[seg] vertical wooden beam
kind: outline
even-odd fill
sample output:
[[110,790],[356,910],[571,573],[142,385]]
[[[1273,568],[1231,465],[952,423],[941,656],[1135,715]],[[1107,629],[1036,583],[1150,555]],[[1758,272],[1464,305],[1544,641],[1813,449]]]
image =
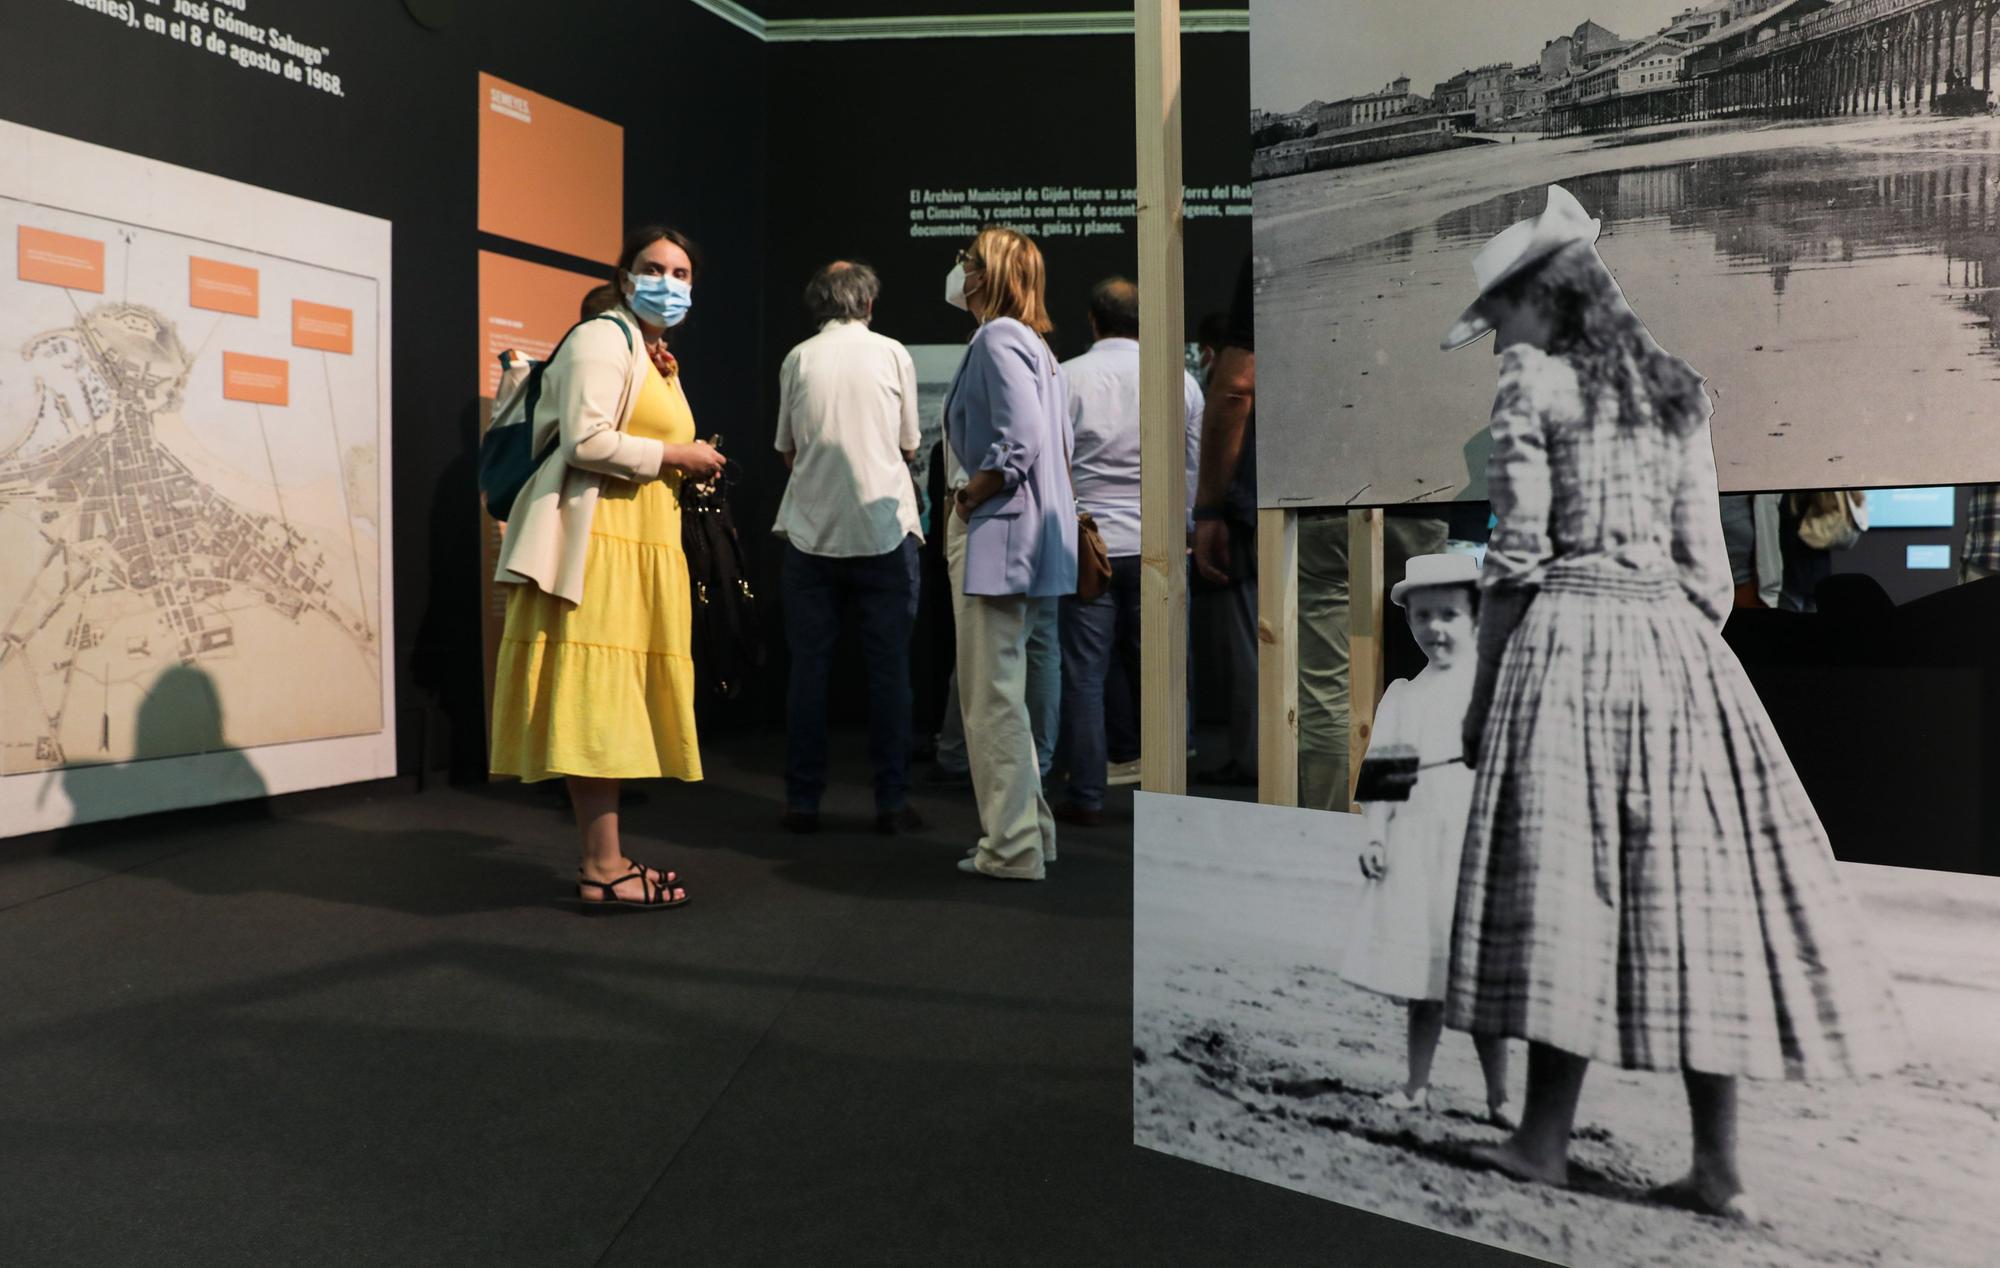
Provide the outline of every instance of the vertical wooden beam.
[[1184,292],[1180,0],[1136,0],[1135,75],[1139,281],[1141,316],[1142,568],[1141,583],[1141,786],[1150,793],[1186,793],[1187,614],[1184,351]]
[[1283,509],[1265,509],[1258,512],[1258,795],[1260,803],[1292,807],[1298,805],[1298,763],[1299,617],[1296,512]]
[[1993,25],[1996,12],[1995,8],[1989,7],[1986,11],[1986,18],[1984,44],[1984,88],[1988,91],[1992,91],[1993,59]]
[[1350,661],[1349,796],[1350,810],[1355,808],[1352,798],[1361,763],[1371,738],[1376,708],[1385,690],[1383,649],[1384,579],[1383,511],[1379,509],[1349,511],[1349,639]]

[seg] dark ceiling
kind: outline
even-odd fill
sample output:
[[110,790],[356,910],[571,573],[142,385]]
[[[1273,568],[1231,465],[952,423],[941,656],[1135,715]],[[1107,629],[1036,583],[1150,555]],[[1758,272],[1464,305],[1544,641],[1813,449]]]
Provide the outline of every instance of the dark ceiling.
[[[1130,0],[931,0],[738,0],[743,6],[768,20],[819,19],[844,19],[874,17],[945,16],[1119,11],[1131,8]],[[1247,9],[1248,0],[1183,0],[1182,9]]]

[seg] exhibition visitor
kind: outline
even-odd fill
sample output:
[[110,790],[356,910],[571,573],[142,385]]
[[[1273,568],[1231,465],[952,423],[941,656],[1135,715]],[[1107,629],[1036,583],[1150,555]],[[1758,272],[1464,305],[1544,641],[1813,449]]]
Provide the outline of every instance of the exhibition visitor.
[[[1139,303],[1137,286],[1125,278],[1111,278],[1092,288],[1088,319],[1094,342],[1089,351],[1063,364],[1074,440],[1070,464],[1076,504],[1093,517],[1111,563],[1108,592],[1087,600],[1071,594],[1060,599],[1061,665],[1061,751],[1067,770],[1066,798],[1054,807],[1057,820],[1088,827],[1101,823],[1110,765],[1136,758],[1140,639],[1141,473]],[[1116,707],[1129,712],[1119,729],[1130,753],[1111,754],[1107,737],[1107,679],[1114,664],[1121,668],[1128,688],[1118,698]],[[1203,399],[1194,377],[1183,370],[1183,418],[1189,464],[1198,451]]]
[[661,777],[698,781],[702,772],[695,727],[688,571],[681,544],[679,490],[683,478],[705,479],[720,473],[725,459],[697,434],[666,336],[688,313],[699,265],[694,245],[675,229],[652,225],[629,235],[613,273],[623,302],[574,328],[548,361],[532,424],[536,451],[560,441],[518,495],[501,547],[495,581],[511,585],[497,658],[491,726],[491,771],[529,781],[566,777],[583,842],[578,892],[586,912],[613,906],[657,910],[679,905],[689,896],[675,874],[635,863],[623,853],[618,821],[620,780]]
[[1961,582],[1969,582],[2000,575],[2000,484],[1973,485],[1968,509],[1967,530],[1961,565]]
[[1066,467],[1071,440],[1065,382],[1045,336],[1054,328],[1046,312],[1044,259],[1033,241],[1014,230],[988,227],[960,254],[946,282],[946,301],[971,313],[979,323],[945,400],[945,437],[960,468],[970,476],[956,494],[946,530],[957,626],[957,677],[972,781],[983,835],[961,869],[997,878],[1039,880],[1056,857],[1056,824],[1043,792],[1027,697],[1027,644],[1032,627],[1057,597],[1075,592],[1077,522]]
[[1204,783],[1253,787],[1257,781],[1257,627],[1254,296],[1250,258],[1243,259],[1229,316],[1210,367],[1199,447],[1199,473],[1193,511],[1195,526],[1194,558],[1198,578],[1220,590],[1219,642],[1228,689],[1230,715],[1226,760],[1198,777]]
[[816,832],[826,783],[828,679],[836,646],[849,620],[860,647],[868,696],[877,830],[888,834],[922,826],[907,802],[912,721],[910,642],[920,593],[920,516],[909,467],[920,442],[917,382],[913,360],[903,345],[870,329],[880,279],[867,265],[838,260],[819,269],[806,288],[805,304],[819,332],[791,350],[781,365],[775,443],[790,472],[773,531],[783,540],[782,605],[790,665],[787,705],[786,809],[781,822],[790,832]]
[[1443,341],[1448,350],[1495,332],[1500,371],[1486,480],[1497,522],[1484,560],[1477,679],[1463,726],[1464,751],[1476,771],[1453,933],[1445,1022],[1473,1034],[1530,1041],[1528,1088],[1519,1128],[1502,1144],[1473,1146],[1471,1158],[1519,1179],[1565,1185],[1572,1123],[1589,1061],[1681,1075],[1692,1120],[1693,1166],[1654,1198],[1747,1223],[1758,1218],[1737,1159],[1737,1079],[1850,1077],[1896,1068],[1904,1039],[1898,1012],[1820,822],[1747,675],[1720,633],[1734,590],[1723,540],[1707,398],[1700,375],[1654,343],[1593,248],[1599,226],[1561,186],[1551,186],[1545,211],[1498,234],[1473,260],[1480,293]]

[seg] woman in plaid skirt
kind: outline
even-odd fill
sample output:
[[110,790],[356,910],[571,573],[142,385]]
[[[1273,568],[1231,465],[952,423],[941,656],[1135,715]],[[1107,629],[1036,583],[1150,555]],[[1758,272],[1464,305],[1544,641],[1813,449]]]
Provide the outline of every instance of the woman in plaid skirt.
[[1449,350],[1496,330],[1501,367],[1487,480],[1496,523],[1483,569],[1478,675],[1464,729],[1467,757],[1477,770],[1453,932],[1445,1019],[1454,1029],[1531,1041],[1529,1082],[1521,1125],[1503,1144],[1477,1149],[1478,1160],[1518,1178],[1564,1184],[1576,1101],[1590,1060],[1683,1075],[1693,1124],[1693,1168],[1655,1197],[1735,1219],[1754,1219],[1736,1164],[1736,1078],[1849,1076],[1892,1069],[1900,1062],[1901,1022],[1816,815],[1745,673],[1719,634],[1733,598],[1702,379],[1652,341],[1592,247],[1599,227],[1564,189],[1551,186],[1546,212],[1500,233],[1473,261],[1481,294],[1444,341]]

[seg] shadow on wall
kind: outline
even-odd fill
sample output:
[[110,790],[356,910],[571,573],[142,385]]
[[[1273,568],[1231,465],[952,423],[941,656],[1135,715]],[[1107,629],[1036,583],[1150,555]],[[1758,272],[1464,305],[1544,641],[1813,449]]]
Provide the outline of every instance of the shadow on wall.
[[[108,763],[73,763],[64,769],[61,782],[76,823],[126,817],[162,809],[218,801],[253,801],[265,797],[269,789],[244,753],[228,746],[221,698],[211,675],[197,666],[183,663],[169,667],[154,680],[137,710],[132,760],[122,763],[114,786]],[[147,765],[170,756],[196,759],[196,774],[184,763]],[[200,796],[190,797],[185,786],[191,779],[198,782]]]
[[[412,684],[431,698],[423,703],[404,702],[444,718],[449,778],[454,782],[478,782],[487,776],[480,536],[485,524],[477,484],[477,459],[482,421],[480,404],[474,401],[458,416],[454,456],[440,473],[430,503],[427,599],[417,629],[410,670]],[[401,751],[415,753],[415,760],[399,759],[401,774],[414,765],[423,772],[431,769],[433,744],[423,743]]]
[[[252,824],[274,818],[266,783],[244,753],[229,746],[224,708],[213,679],[198,667],[182,663],[158,676],[138,708],[133,763],[72,765],[61,778],[78,820],[57,835],[54,851],[112,874],[146,868],[148,878],[188,893],[283,895],[430,917],[543,906],[568,890],[544,859],[499,836],[404,825],[374,830],[302,818],[291,818],[281,839]],[[195,804],[209,804],[197,820],[162,820],[151,831],[134,832],[129,823],[107,822]],[[222,846],[196,855],[197,847]]]

